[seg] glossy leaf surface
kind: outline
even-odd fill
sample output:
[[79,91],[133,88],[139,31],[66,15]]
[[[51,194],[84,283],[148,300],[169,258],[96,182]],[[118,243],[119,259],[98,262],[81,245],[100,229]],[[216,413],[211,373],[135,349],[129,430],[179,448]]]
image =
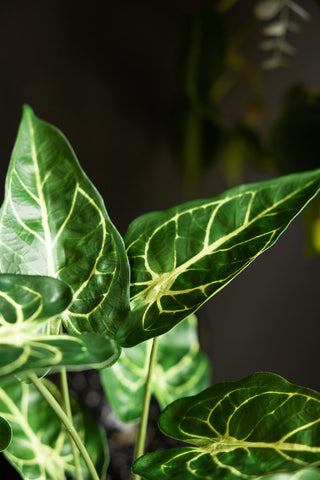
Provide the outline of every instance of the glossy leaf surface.
[[[74,464],[68,435],[58,419],[36,389],[31,384],[18,383],[0,389],[0,413],[10,422],[13,432],[12,441],[4,454],[11,464],[18,470],[25,480],[61,480],[65,478],[65,472],[74,473]],[[89,453],[101,477],[104,478],[106,462],[106,442],[103,432],[90,415],[85,411],[80,409],[79,405],[73,403],[74,421],[75,427],[86,444]],[[46,386],[57,396],[59,395],[54,385],[46,380]],[[83,479],[90,478],[83,464]]]
[[212,296],[224,287],[260,254],[274,243],[294,218],[319,190],[320,178],[320,169],[310,172],[295,174],[263,182],[236,187],[213,199],[193,201],[165,211],[149,213],[134,220],[126,233],[125,240],[132,271],[131,297],[133,308],[117,332],[116,339],[124,346],[131,346],[167,331],[184,318],[197,309]]
[[195,446],[165,450],[145,455],[134,464],[134,471],[147,480],[161,479],[191,480],[200,479],[256,480],[268,474],[289,473],[320,461],[320,394],[309,389],[293,385],[276,375],[267,373],[257,373],[241,381],[218,384],[193,397],[178,400],[169,406],[160,416],[159,424],[162,431],[167,435]]
[[[159,339],[156,363],[152,381],[151,390],[159,402],[161,409],[165,408],[168,404],[181,397],[198,393],[209,385],[210,369],[208,359],[200,350],[197,333],[197,324],[196,317],[192,315]],[[102,383],[112,407],[121,421],[125,422],[137,419],[141,416],[145,383],[148,371],[148,366],[152,341],[150,340],[129,349],[122,349],[121,355],[116,364],[101,371]]]
[[15,146],[12,155],[6,180],[5,197],[0,214],[0,268],[2,272],[11,273],[47,275],[60,278],[73,288],[74,300],[64,320],[68,330],[77,333],[86,331],[104,333],[108,330],[112,333],[117,323],[128,309],[128,264],[122,240],[108,217],[102,198],[82,170],[69,144],[59,130],[47,123],[37,118],[29,107],[25,107]]
[[59,371],[62,367],[66,367],[71,371],[105,367],[113,364],[119,356],[120,350],[116,342],[110,338],[101,336],[97,334],[85,333],[81,335],[37,335],[27,334],[21,335],[21,345],[5,344],[0,342],[0,384],[10,381],[15,381],[13,375],[22,374],[27,370],[32,370],[41,372],[45,369],[49,368],[51,372]]
[[60,280],[51,277],[8,274],[0,274],[0,382],[7,381],[10,376],[21,373],[29,369],[40,369],[50,367],[54,370],[65,365],[72,369],[100,367],[111,364],[118,358],[119,350],[116,343],[109,338],[94,334],[82,334],[81,336],[53,335],[44,334],[48,321],[62,314],[68,307],[72,300],[72,292],[69,286]]
[[1,416],[0,417],[0,451],[1,451],[7,448],[10,443],[11,439],[11,428],[7,421]]

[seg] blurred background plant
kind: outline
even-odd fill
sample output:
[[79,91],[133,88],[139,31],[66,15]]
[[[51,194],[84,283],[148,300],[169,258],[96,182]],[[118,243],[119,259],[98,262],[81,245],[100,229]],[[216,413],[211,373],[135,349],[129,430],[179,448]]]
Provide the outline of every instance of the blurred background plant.
[[[186,196],[193,196],[201,178],[213,163],[218,163],[229,186],[243,182],[245,168],[248,163],[261,170],[277,175],[318,168],[320,152],[320,93],[305,84],[295,84],[288,88],[276,116],[270,121],[264,91],[264,70],[290,68],[290,57],[300,54],[293,43],[297,34],[303,35],[303,30],[310,18],[308,11],[297,2],[290,0],[260,0],[255,2],[252,8],[242,19],[237,29],[228,30],[228,14],[237,2],[233,0],[222,0],[218,2],[210,2],[201,9],[184,17],[179,30],[176,52],[177,75],[179,80],[179,92],[172,117],[172,143],[175,154],[183,173]],[[248,99],[235,123],[224,116],[223,103],[237,83],[244,81],[250,89]],[[314,253],[320,253],[320,202],[318,199],[305,213],[307,250]],[[262,39],[259,46],[267,55],[260,65],[252,62],[242,47],[258,25]]]

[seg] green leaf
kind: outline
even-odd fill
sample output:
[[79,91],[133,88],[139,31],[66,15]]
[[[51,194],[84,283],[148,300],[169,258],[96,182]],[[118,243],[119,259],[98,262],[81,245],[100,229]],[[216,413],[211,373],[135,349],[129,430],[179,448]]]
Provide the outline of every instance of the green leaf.
[[290,175],[267,181],[245,185],[232,189],[213,199],[192,201],[165,211],[146,214],[133,221],[125,235],[125,239],[132,272],[131,296],[133,308],[117,332],[116,339],[122,346],[131,346],[150,338],[164,333],[184,318],[196,310],[212,296],[224,287],[259,255],[273,244],[305,205],[318,193],[320,182],[320,169],[309,172]]
[[241,381],[218,384],[193,397],[185,398],[172,403],[160,416],[159,426],[166,435],[196,446],[185,447],[156,452],[143,456],[134,464],[133,471],[148,480],[160,480],[164,479],[189,480],[201,479],[257,480],[268,474],[283,473],[290,473],[320,462],[320,394],[309,389],[293,385],[277,375],[269,373],[257,373]]
[[11,439],[11,428],[8,422],[1,416],[0,417],[0,451],[1,451],[7,448],[10,443]]
[[21,335],[20,341],[20,345],[7,344],[3,343],[0,337],[0,384],[15,380],[14,375],[21,374],[29,370],[33,370],[40,373],[45,369],[50,368],[51,372],[59,371],[63,366],[73,371],[96,368],[102,368],[112,365],[118,358],[120,353],[120,349],[115,341],[108,337],[104,337],[97,334],[84,333],[81,335],[39,335],[25,334]]
[[318,469],[313,468],[311,469],[305,469],[292,473],[288,473],[274,474],[261,477],[260,478],[264,480],[320,480],[320,470]]
[[72,292],[69,286],[62,281],[52,277],[8,274],[0,274],[0,383],[6,381],[15,374],[19,374],[29,369],[36,370],[51,367],[55,370],[63,366],[67,366],[71,369],[101,367],[112,364],[119,357],[119,349],[116,343],[108,337],[104,337],[97,334],[82,334],[81,336],[53,335],[44,334],[48,321],[64,312],[72,301]]
[[[25,480],[58,480],[65,478],[65,472],[74,473],[74,465],[69,438],[59,419],[53,414],[51,409],[46,403],[32,384],[16,383],[0,390],[0,413],[10,422],[13,433],[12,441],[4,454],[9,461],[20,473]],[[104,434],[102,430],[87,411],[82,409],[74,401],[72,405],[75,427],[82,438],[95,465],[101,478],[105,477],[107,448]],[[61,403],[58,390],[51,382],[45,381],[46,385]],[[82,464],[84,479],[90,478],[84,465]]]
[[[192,315],[165,335],[159,338],[157,357],[151,389],[162,409],[174,400],[187,395],[192,395],[206,388],[209,384],[210,369],[208,359],[200,350],[197,334],[197,324],[196,317]],[[137,419],[141,416],[145,384],[147,375],[151,344],[150,340],[129,349],[123,349],[120,357],[116,364],[101,371],[101,380],[111,405],[120,420],[125,422]]]
[[294,85],[286,94],[281,112],[271,129],[270,133],[269,146],[275,168],[282,174],[318,168],[319,164],[320,146],[319,130],[320,116],[320,93],[304,85]]
[[26,105],[13,152],[6,181],[5,198],[0,213],[1,226],[0,233],[0,268],[2,272],[11,273],[46,275],[60,278],[70,285],[74,293],[74,300],[64,320],[68,330],[74,333],[88,332],[113,333],[117,324],[128,310],[128,263],[122,240],[109,218],[101,197],[81,168],[70,145],[58,129],[37,118],[30,108]]
[[68,308],[72,301],[73,295],[69,285],[62,281],[51,277],[31,275],[5,274],[0,274],[0,341],[8,343],[15,340],[19,346],[19,336],[27,332],[46,331],[42,324],[48,320],[60,315]]

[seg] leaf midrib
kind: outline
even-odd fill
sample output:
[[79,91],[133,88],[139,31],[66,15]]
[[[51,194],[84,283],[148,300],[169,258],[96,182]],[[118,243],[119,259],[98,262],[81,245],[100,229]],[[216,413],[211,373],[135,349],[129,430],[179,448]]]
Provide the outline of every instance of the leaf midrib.
[[36,184],[39,200],[41,210],[42,224],[44,232],[45,238],[45,246],[47,253],[48,275],[52,277],[56,277],[56,272],[54,266],[53,256],[52,251],[53,247],[52,242],[51,233],[48,221],[48,213],[47,209],[44,195],[42,189],[40,176],[38,162],[38,158],[35,146],[35,137],[34,130],[30,113],[28,115],[28,123],[30,131],[30,143],[31,147],[32,159],[34,164],[35,172]]
[[219,453],[228,453],[237,449],[245,449],[247,450],[252,448],[257,449],[272,449],[278,451],[287,451],[319,453],[320,451],[320,447],[306,445],[306,444],[283,442],[280,440],[276,442],[260,442],[242,441],[232,437],[228,437],[227,439],[223,439],[220,441],[211,443],[205,446],[200,447],[201,450],[205,450],[212,455],[216,455]]

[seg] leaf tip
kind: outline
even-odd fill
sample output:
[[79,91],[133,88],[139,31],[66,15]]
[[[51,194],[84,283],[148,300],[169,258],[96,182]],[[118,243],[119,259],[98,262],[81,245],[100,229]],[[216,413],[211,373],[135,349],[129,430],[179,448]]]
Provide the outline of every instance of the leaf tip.
[[27,104],[23,104],[22,111],[23,111],[23,115],[34,115],[34,112],[32,108]]

